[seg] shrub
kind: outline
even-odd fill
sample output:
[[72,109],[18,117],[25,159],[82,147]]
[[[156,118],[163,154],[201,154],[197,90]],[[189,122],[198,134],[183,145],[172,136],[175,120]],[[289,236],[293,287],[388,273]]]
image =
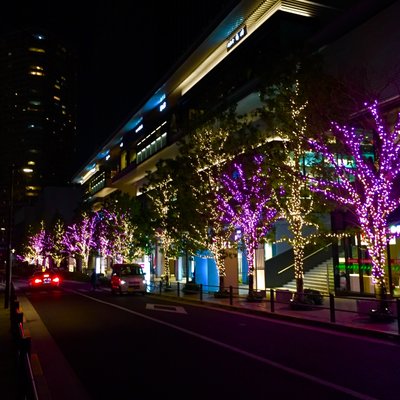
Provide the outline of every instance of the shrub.
[[305,299],[309,304],[322,305],[323,303],[323,297],[320,291],[313,289],[305,289],[304,291]]

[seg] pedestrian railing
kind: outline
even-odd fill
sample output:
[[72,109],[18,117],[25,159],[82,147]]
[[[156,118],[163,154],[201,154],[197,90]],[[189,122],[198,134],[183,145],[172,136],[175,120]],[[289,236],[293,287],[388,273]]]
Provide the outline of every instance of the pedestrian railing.
[[389,333],[400,338],[400,298],[388,298],[384,299],[357,297],[340,297],[333,294],[322,294],[316,291],[306,290],[302,293],[297,293],[289,290],[279,289],[257,290],[250,293],[248,287],[234,287],[230,286],[221,291],[215,286],[190,283],[186,284],[181,282],[166,282],[162,280],[149,283],[149,292],[164,296],[177,297],[187,300],[194,300],[204,302],[209,302],[220,305],[239,306],[243,309],[255,310],[273,314],[294,316],[304,320],[327,322],[331,324],[350,326],[363,330]]
[[10,309],[10,321],[11,331],[16,344],[17,358],[18,384],[19,396],[18,398],[26,400],[39,400],[31,363],[31,336],[25,332],[23,324],[23,314],[16,296],[14,286],[11,286]]

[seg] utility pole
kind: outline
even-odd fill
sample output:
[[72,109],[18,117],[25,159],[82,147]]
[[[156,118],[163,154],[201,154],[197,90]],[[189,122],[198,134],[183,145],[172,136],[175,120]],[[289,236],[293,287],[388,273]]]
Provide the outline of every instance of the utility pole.
[[13,213],[14,181],[15,167],[13,164],[11,167],[10,179],[9,198],[9,205],[8,209],[9,213],[8,221],[7,244],[8,253],[7,251],[6,274],[5,299],[4,308],[9,308],[10,301],[11,295],[12,267],[12,259],[13,255],[12,250],[12,241],[13,219]]

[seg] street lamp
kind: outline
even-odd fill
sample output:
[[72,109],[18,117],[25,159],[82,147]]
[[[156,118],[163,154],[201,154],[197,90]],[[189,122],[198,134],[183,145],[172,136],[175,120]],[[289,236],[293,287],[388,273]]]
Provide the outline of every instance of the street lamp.
[[[14,202],[14,185],[15,167],[14,163],[11,167],[10,178],[9,203],[8,212],[9,210],[8,221],[7,244],[6,276],[5,289],[5,297],[4,308],[8,308],[10,303],[11,295],[12,269],[13,252],[12,245],[13,237],[12,239],[13,224]],[[32,173],[34,169],[28,168],[24,168],[21,170],[25,173]]]
[[10,183],[9,198],[9,205],[8,209],[9,213],[8,218],[7,246],[6,274],[5,293],[5,299],[4,308],[8,309],[9,305],[11,296],[12,260],[12,237],[13,215],[14,179],[15,171],[15,167],[13,164],[11,167]]

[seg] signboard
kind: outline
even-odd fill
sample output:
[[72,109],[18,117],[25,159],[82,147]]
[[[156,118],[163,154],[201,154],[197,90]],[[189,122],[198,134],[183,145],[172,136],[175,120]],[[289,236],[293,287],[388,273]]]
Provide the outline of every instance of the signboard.
[[227,51],[231,50],[234,46],[246,36],[247,32],[246,26],[244,26],[233,35],[229,40],[226,47],[227,47]]

